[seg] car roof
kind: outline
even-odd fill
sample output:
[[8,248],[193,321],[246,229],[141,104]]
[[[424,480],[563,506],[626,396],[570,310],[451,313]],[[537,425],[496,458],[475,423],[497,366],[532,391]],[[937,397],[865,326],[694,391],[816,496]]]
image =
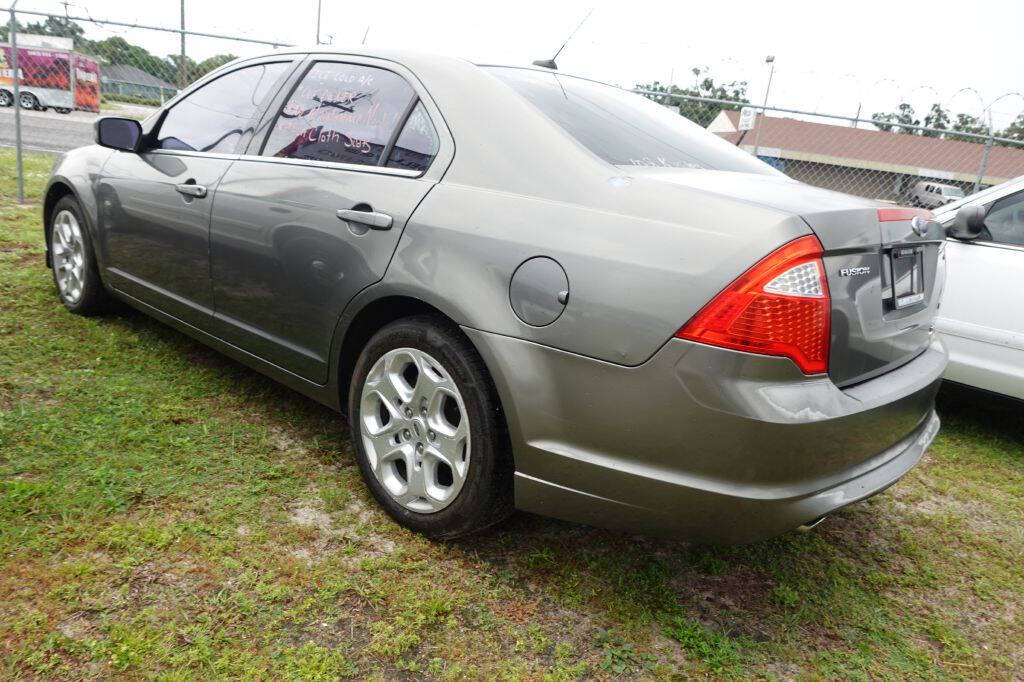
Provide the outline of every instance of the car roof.
[[413,65],[425,61],[447,60],[460,62],[482,68],[507,68],[570,77],[622,89],[620,86],[600,80],[565,71],[561,71],[530,65],[485,61],[478,62],[463,58],[442,53],[396,48],[382,48],[359,46],[308,45],[278,48],[259,55],[254,55],[234,61],[239,62],[280,54],[329,54],[343,56],[347,55],[383,59],[396,62],[413,69]]

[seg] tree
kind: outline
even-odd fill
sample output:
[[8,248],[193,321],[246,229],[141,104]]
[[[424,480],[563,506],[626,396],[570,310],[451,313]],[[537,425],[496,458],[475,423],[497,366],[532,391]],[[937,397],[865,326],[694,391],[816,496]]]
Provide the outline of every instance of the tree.
[[228,54],[220,54],[206,59],[195,65],[192,72],[192,80],[195,80],[215,69],[237,59],[236,55]]
[[[0,26],[0,42],[9,42],[9,23],[5,22]],[[24,32],[24,28],[19,22],[15,22],[16,31],[20,33]]]
[[644,95],[649,98],[677,108],[680,114],[705,127],[724,109],[738,110],[741,104],[750,103],[746,96],[747,82],[738,80],[717,85],[706,67],[696,67],[691,70],[695,78],[693,87],[683,88],[673,85],[666,86],[657,81],[646,84],[636,84],[636,89],[662,93],[732,101],[737,105],[728,105],[684,99],[680,100],[651,94]]
[[955,132],[946,135],[946,139],[974,142],[979,142],[978,138],[954,134],[956,132],[969,133],[980,135],[988,135],[988,128],[980,118],[968,114],[958,113],[953,122],[951,128]]
[[907,133],[914,134],[913,129],[890,124],[896,123],[913,126],[917,126],[921,125],[920,120],[914,118],[914,108],[910,104],[903,102],[897,108],[897,112],[891,113],[874,113],[871,117],[876,127],[885,132]]
[[998,137],[1008,138],[1010,139],[1024,141],[1024,112],[1022,112],[1008,127],[998,133]]
[[[940,130],[946,130],[949,128],[950,120],[949,112],[938,103],[934,103],[924,119],[924,126],[928,128],[932,128]],[[931,137],[943,137],[942,133],[930,131],[920,131],[920,135]]]
[[77,41],[84,37],[84,29],[79,25],[73,21],[63,17],[49,16],[43,21],[29,24],[23,29],[19,29],[26,33],[40,35],[44,35],[71,38]]

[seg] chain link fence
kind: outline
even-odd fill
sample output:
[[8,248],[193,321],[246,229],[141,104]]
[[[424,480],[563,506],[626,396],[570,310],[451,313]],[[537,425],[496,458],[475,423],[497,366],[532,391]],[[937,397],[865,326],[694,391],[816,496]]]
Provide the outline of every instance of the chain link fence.
[[0,30],[0,147],[16,147],[18,159],[19,197],[23,197],[22,151],[58,153],[92,143],[94,119],[103,115],[130,117],[142,120],[192,82],[234,58],[256,55],[287,43],[186,30],[183,8],[180,27],[146,25],[83,16],[50,14],[35,11],[3,9]]
[[[186,30],[184,13],[178,27],[150,26],[95,18],[6,9],[6,24],[0,27],[0,146],[17,147],[19,160],[22,151],[61,152],[93,142],[93,122],[100,114],[144,118],[190,83],[233,58],[258,54],[285,43]],[[893,122],[882,122],[782,108],[746,105],[731,101],[652,91],[636,91],[669,107],[797,180],[826,188],[892,202],[936,206],[957,196],[1024,174],[1024,142],[979,132],[957,132]]]
[[1024,141],[1000,137],[994,134],[955,131],[888,121],[884,122],[784,108],[741,104],[733,101],[639,89],[634,91],[661,103],[795,179],[824,188],[895,203],[933,207],[1024,174]]

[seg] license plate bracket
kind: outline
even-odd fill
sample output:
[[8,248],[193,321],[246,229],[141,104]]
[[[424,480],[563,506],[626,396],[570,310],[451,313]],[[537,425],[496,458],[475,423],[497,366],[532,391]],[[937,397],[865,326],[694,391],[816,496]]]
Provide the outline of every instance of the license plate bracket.
[[924,247],[895,247],[889,252],[891,289],[889,298],[890,304],[894,310],[900,310],[920,304],[925,301],[924,271]]

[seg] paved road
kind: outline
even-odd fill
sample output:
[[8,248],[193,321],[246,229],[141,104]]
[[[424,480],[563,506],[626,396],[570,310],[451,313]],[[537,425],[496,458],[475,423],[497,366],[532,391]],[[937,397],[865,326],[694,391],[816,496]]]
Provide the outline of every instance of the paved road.
[[[23,150],[28,151],[61,152],[93,143],[93,123],[98,115],[92,113],[77,111],[62,115],[52,111],[39,112],[22,110],[22,136]],[[0,108],[0,147],[15,147],[14,108]],[[153,110],[142,107],[125,107],[115,111],[105,111],[104,115],[120,115],[141,118]]]

